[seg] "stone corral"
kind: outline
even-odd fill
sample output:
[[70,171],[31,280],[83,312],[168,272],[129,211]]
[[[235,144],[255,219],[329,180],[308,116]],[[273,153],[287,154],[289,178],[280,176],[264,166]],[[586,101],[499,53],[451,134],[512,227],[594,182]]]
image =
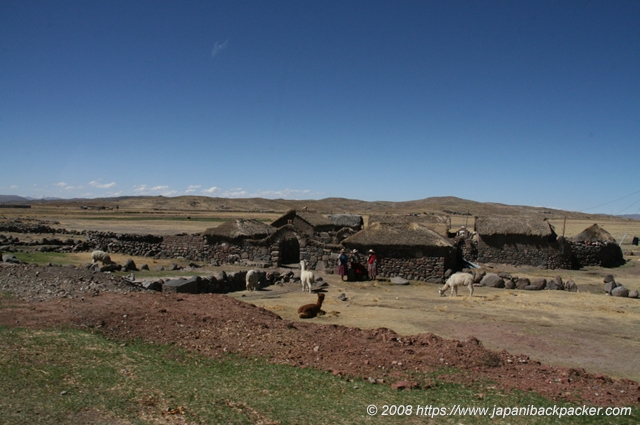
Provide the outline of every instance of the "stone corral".
[[625,264],[622,250],[618,244],[609,242],[605,243],[588,243],[571,241],[572,259],[572,268],[577,269],[587,266],[616,267]]

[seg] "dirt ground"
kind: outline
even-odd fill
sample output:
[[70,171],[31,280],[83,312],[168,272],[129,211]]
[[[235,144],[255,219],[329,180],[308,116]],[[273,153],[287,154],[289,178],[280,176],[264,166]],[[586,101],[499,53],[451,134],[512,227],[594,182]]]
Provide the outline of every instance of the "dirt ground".
[[[435,285],[392,286],[388,283],[362,284],[340,283],[334,275],[325,275],[326,315],[306,320],[296,318],[297,307],[315,301],[315,295],[303,294],[298,284],[274,285],[252,293],[243,291],[227,295],[164,294],[144,291],[123,279],[112,275],[69,267],[43,267],[32,265],[1,265],[0,270],[0,291],[16,295],[0,297],[0,324],[26,327],[71,326],[100,331],[107,336],[121,340],[136,338],[163,344],[172,344],[210,356],[234,353],[252,358],[258,356],[297,367],[313,367],[342,376],[357,377],[387,385],[403,380],[414,380],[412,373],[437,371],[444,367],[455,367],[461,372],[439,378],[466,384],[494,382],[496,387],[507,390],[535,391],[553,400],[583,401],[597,405],[639,405],[640,388],[635,380],[610,378],[605,375],[630,378],[638,364],[614,361],[629,355],[628,362],[636,361],[631,354],[637,353],[638,338],[633,329],[615,329],[615,314],[638,316],[638,300],[621,301],[601,294],[550,292],[525,293],[479,288],[473,298],[439,298]],[[561,312],[566,305],[601,303],[607,308],[600,310],[592,308],[581,317],[577,315],[569,320]],[[421,377],[418,386],[428,389],[433,382]],[[608,361],[618,365],[607,373]],[[343,302],[337,298],[343,292],[347,299]],[[594,328],[580,321],[598,324]]]

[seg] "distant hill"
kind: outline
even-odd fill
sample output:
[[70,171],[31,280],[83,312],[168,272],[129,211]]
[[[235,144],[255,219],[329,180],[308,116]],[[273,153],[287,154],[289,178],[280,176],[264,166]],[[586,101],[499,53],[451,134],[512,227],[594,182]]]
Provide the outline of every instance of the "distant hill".
[[27,198],[14,195],[0,195],[0,203],[17,202],[26,202],[30,200]]
[[399,202],[377,201],[365,201],[342,198],[328,198],[317,200],[295,200],[252,198],[222,198],[199,196],[181,196],[175,197],[153,196],[127,196],[112,198],[51,200],[44,199],[30,200],[19,197],[11,197],[16,200],[34,205],[45,205],[75,208],[82,206],[116,208],[127,210],[143,211],[244,212],[260,212],[283,213],[292,209],[307,209],[325,214],[336,213],[352,213],[365,215],[374,214],[431,214],[468,217],[478,216],[535,217],[547,218],[551,220],[566,219],[611,219],[610,215],[587,214],[540,207],[523,206],[494,203],[484,203],[453,197],[432,197],[418,200]]
[[619,215],[618,217],[630,219],[636,220],[640,220],[640,214],[628,214],[626,215]]

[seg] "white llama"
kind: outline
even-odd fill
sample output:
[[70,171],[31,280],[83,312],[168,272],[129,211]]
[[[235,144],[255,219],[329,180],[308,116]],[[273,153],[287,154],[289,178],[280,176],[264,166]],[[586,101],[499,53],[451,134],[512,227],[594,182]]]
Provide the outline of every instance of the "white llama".
[[311,294],[311,286],[315,280],[314,275],[312,271],[308,271],[305,269],[306,265],[306,261],[302,260],[300,263],[301,267],[301,275],[300,275],[302,287],[302,291],[305,292],[305,290]]

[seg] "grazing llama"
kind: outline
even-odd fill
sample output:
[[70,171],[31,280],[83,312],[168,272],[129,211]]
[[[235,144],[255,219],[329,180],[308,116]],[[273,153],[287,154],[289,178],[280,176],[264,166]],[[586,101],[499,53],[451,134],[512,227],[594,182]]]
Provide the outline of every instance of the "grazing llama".
[[305,292],[305,290],[311,293],[311,286],[315,280],[314,275],[312,271],[308,271],[305,269],[306,265],[306,261],[302,260],[300,263],[301,267],[301,277],[302,291]]
[[467,286],[470,292],[470,296],[473,296],[474,289],[473,285],[474,279],[472,275],[467,273],[458,272],[450,276],[443,287],[438,290],[440,296],[445,296],[445,292],[449,289],[451,289],[450,296],[457,296],[458,286]]
[[259,272],[255,270],[251,270],[247,272],[246,277],[246,290],[250,291],[254,291],[258,289],[259,285]]
[[98,262],[98,261],[103,263],[103,265],[107,264],[111,264],[113,263],[109,256],[106,252],[98,250],[92,252],[92,260],[94,263]]
[[318,301],[314,304],[309,304],[301,306],[298,310],[298,314],[300,318],[312,318],[317,316],[321,311],[321,307],[326,294],[322,293],[318,293]]

